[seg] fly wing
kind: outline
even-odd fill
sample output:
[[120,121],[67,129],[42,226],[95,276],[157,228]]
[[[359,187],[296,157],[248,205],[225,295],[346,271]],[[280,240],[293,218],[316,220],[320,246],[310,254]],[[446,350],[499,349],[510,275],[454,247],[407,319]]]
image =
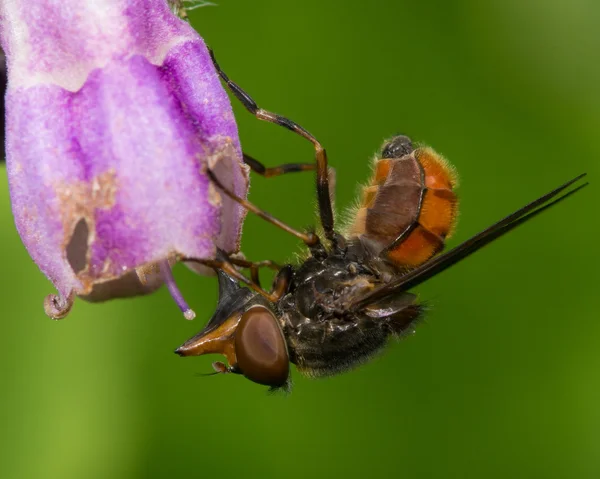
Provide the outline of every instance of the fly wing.
[[416,268],[367,294],[353,302],[350,308],[354,311],[367,308],[373,303],[388,296],[406,291],[418,285],[448,268],[463,259],[530,219],[585,187],[588,183],[582,184],[566,192],[568,188],[586,176],[585,172],[532,202],[482,231],[446,253],[434,257]]
[[416,302],[416,295],[407,292],[399,295],[389,295],[365,305],[363,310],[366,315],[372,318],[385,318],[393,316],[411,306]]
[[400,294],[388,295],[369,303],[361,312],[385,329],[387,329],[388,333],[397,336],[405,335],[413,330],[416,322],[421,315],[423,307],[417,303],[417,296],[408,292],[404,292]]

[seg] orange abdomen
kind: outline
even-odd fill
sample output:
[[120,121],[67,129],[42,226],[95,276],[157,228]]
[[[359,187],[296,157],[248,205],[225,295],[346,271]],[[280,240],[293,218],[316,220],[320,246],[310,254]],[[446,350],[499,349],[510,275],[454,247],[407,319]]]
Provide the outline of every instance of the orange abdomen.
[[451,234],[456,222],[458,201],[454,191],[457,183],[456,177],[452,169],[442,157],[429,148],[419,148],[400,158],[379,159],[376,163],[373,177],[370,184],[363,189],[363,200],[349,233],[350,236],[368,239],[370,244],[381,248],[378,252],[399,268],[414,267],[420,265],[442,249],[446,238]]

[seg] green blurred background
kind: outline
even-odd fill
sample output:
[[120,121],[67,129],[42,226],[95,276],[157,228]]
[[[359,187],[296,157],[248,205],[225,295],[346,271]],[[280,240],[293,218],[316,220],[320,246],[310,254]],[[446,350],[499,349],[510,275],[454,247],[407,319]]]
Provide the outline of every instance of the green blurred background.
[[[204,325],[216,305],[216,279],[200,278],[180,266],[174,274],[199,316],[191,323],[183,319],[164,290],[145,298],[94,305],[78,301],[68,319],[56,322],[44,317],[42,299],[54,290],[25,253],[11,219],[5,175],[1,176],[2,206],[3,319],[0,325],[0,478],[333,477],[484,478],[600,478],[600,349],[598,239],[600,91],[600,4],[591,0],[552,1],[341,1],[220,0],[217,8],[202,8],[191,13],[192,23],[215,50],[224,70],[255,97],[260,105],[291,117],[313,132],[325,145],[338,175],[338,209],[351,205],[359,182],[367,180],[370,158],[384,138],[400,131],[431,145],[450,159],[460,174],[461,217],[453,245],[576,174],[588,171],[592,186],[421,287],[417,290],[433,307],[415,336],[390,346],[382,356],[354,372],[323,380],[306,380],[295,373],[293,394],[268,396],[265,389],[237,376],[196,377],[197,372],[210,372],[212,357],[181,359],[171,351]],[[252,178],[251,200],[298,227],[314,223],[313,178],[308,174],[271,179]],[[256,120],[235,103],[244,150],[268,164],[309,161],[313,155],[309,144],[282,129]],[[299,249],[297,240],[250,216],[246,221],[243,248],[249,258],[283,261]]]

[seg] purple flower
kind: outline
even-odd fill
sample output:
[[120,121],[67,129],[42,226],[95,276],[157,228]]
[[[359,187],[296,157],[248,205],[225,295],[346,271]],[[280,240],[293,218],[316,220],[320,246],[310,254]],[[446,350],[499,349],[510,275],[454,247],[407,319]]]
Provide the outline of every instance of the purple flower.
[[8,0],[0,2],[0,34],[8,65],[8,88],[6,96],[6,133],[7,167],[13,212],[17,229],[31,257],[56,287],[58,294],[46,297],[45,312],[54,319],[66,316],[76,295],[93,301],[149,293],[166,281],[179,306],[191,316],[172,279],[171,267],[180,257],[214,258],[217,247],[229,252],[237,250],[244,211],[226,197],[221,197],[204,172],[207,164],[240,196],[246,196],[248,180],[231,107],[201,37],[187,24],[172,14],[166,0]]

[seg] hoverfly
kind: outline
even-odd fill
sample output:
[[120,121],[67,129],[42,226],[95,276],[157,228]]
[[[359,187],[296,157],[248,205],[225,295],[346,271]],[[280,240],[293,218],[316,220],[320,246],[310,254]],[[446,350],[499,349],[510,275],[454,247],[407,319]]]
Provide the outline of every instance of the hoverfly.
[[[334,227],[326,151],[312,135],[292,121],[259,108],[253,100],[220,69],[213,56],[217,71],[233,93],[257,118],[284,126],[312,142],[316,152],[316,164],[290,164],[268,169],[250,156],[243,156],[253,170],[265,176],[275,176],[290,172],[316,170],[318,208],[325,242],[316,233],[297,231],[226,189],[210,170],[208,175],[219,189],[250,211],[301,239],[309,250],[302,264],[279,267],[270,261],[255,263],[219,253],[215,260],[199,260],[217,271],[219,285],[219,299],[216,311],[203,330],[175,350],[180,356],[194,356],[215,353],[224,355],[228,364],[217,362],[212,365],[217,373],[239,373],[252,381],[275,389],[288,387],[290,383],[290,363],[294,363],[300,373],[310,377],[333,375],[365,362],[384,347],[390,337],[400,337],[412,331],[424,310],[410,290],[584,187],[587,183],[568,189],[586,175],[580,175],[511,214],[447,252],[440,254],[455,225],[457,212],[456,178],[451,167],[431,148],[414,145],[408,137],[399,135],[385,142],[375,162],[371,181],[364,187],[362,200],[351,224],[342,235]],[[272,289],[266,292],[260,285],[258,271],[263,265],[277,270]],[[250,268],[251,278],[244,276],[237,267]]]

